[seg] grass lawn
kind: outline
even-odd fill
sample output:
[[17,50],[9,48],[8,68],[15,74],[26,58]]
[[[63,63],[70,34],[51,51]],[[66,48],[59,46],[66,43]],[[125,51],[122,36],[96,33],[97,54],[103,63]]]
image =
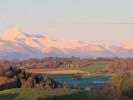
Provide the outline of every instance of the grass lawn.
[[35,89],[27,88],[21,88],[19,89],[12,89],[1,91],[0,92],[0,100],[87,100],[88,98],[88,93],[90,92],[81,90],[69,89],[49,89],[33,88]]
[[80,69],[83,70],[89,70],[91,72],[95,73],[96,72],[100,72],[105,70],[103,69],[105,69],[111,65],[112,63],[113,65],[113,61],[92,61],[90,62]]

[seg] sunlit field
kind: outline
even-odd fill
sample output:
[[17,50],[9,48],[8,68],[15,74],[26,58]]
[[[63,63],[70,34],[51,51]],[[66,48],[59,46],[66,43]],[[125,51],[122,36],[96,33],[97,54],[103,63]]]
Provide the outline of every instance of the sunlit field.
[[81,73],[81,74],[85,72],[85,71],[73,69],[29,69],[29,72],[36,74],[34,73],[38,74],[36,73],[45,74],[74,74]]

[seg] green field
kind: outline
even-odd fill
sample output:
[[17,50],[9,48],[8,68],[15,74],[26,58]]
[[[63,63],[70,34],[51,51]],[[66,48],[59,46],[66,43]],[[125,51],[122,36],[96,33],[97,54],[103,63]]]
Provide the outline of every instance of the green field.
[[82,67],[74,68],[60,68],[46,69],[29,69],[28,71],[35,74],[39,73],[42,74],[71,74],[82,73],[80,74],[88,73],[88,76],[90,74],[101,73],[102,71],[102,73],[106,71],[108,67],[110,67],[114,62],[110,60],[91,60],[93,61],[84,62],[86,63],[82,64]]
[[113,61],[91,61],[85,65],[83,65],[85,66],[80,69],[85,70],[87,70],[94,73],[97,72],[102,72],[103,71],[108,67],[113,64]]
[[33,88],[35,89],[27,88],[23,88],[19,89],[12,89],[1,91],[0,92],[0,100],[87,100],[88,98],[88,91],[79,90],[71,89],[49,89]]

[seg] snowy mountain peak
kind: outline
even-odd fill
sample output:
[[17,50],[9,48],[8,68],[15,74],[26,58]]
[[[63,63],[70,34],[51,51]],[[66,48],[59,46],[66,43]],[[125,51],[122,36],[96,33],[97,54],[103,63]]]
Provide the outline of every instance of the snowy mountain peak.
[[102,45],[88,44],[83,42],[72,40],[65,39],[57,40],[52,39],[48,37],[46,37],[42,34],[30,34],[30,35],[23,32],[16,28],[11,28],[4,34],[0,36],[0,58],[9,59],[25,59],[39,57],[70,57],[72,56],[84,58],[83,57],[90,57],[94,58],[99,57],[133,57],[133,49],[131,49],[133,46],[133,42],[128,43],[125,45],[121,47],[119,47],[111,45]]
[[133,51],[133,41],[130,41],[126,43],[122,46],[125,48],[132,49]]
[[9,32],[15,33],[19,33],[21,31],[16,27],[12,27],[14,28],[10,28],[7,32],[8,32],[11,33]]
[[4,40],[10,40],[8,41],[13,40],[14,40],[18,38],[26,38],[27,37],[25,33],[24,33],[15,27],[8,30],[8,31],[3,34],[2,34],[1,38]]

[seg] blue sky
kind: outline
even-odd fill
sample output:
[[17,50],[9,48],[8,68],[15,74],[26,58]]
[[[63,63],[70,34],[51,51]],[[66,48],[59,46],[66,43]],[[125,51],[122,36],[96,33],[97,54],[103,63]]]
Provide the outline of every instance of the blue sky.
[[72,39],[82,41],[84,41],[88,43],[101,44],[111,44],[120,45],[128,41],[133,40],[133,0],[0,0],[0,33],[2,34],[8,29],[13,27],[17,27],[22,30],[26,32],[33,33],[40,33],[55,39],[62,39],[60,38]]

